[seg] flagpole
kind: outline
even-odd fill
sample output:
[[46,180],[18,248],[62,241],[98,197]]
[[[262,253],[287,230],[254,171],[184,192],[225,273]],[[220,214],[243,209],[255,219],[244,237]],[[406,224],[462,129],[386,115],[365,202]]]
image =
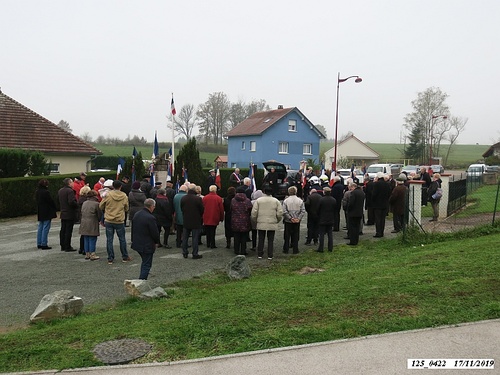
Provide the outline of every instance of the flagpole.
[[172,151],[171,160],[172,170],[172,174],[171,178],[173,179],[175,175],[175,162],[174,164],[175,156],[175,134],[174,130],[175,124],[175,117],[174,117],[176,112],[175,109],[173,96],[173,92],[172,91],[171,110],[172,131]]

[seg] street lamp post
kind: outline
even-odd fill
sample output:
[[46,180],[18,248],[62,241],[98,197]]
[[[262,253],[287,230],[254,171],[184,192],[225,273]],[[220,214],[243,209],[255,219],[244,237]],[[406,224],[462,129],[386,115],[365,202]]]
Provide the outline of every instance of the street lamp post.
[[362,78],[356,75],[350,76],[346,78],[340,78],[340,71],[338,74],[337,88],[336,109],[335,137],[334,142],[334,159],[332,165],[332,173],[335,173],[337,169],[337,158],[338,136],[338,117],[339,97],[339,84],[346,81],[351,78],[355,78],[355,83],[359,83],[362,82]]
[[435,123],[435,120],[438,118],[447,119],[447,115],[432,115],[431,120],[431,128],[429,132],[429,166],[432,165],[432,161],[433,157],[432,157],[433,137]]

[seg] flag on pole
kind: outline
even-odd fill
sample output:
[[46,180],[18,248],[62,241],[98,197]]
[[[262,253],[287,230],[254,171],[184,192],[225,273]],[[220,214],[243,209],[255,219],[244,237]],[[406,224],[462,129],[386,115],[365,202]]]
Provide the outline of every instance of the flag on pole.
[[155,182],[154,167],[154,163],[150,163],[149,167],[150,177],[150,182],[151,186],[155,186]]
[[172,115],[176,116],[174,115],[176,115],[176,111],[174,101],[173,95],[172,93],[171,106],[171,111]]
[[169,162],[167,172],[167,181],[172,181],[173,170],[172,149],[171,147],[168,152],[169,156]]
[[116,178],[118,181],[119,177],[119,176],[123,169],[124,163],[125,165],[125,160],[123,158],[119,158],[118,164],[117,167],[117,171]]
[[304,189],[307,183],[306,172],[307,162],[304,161],[302,164],[302,179],[301,184],[302,182],[302,188]]
[[221,181],[220,172],[217,164],[216,173],[215,180],[215,184],[220,190],[221,186]]
[[157,133],[155,130],[155,134],[154,147],[152,157],[153,160],[158,157],[159,157],[159,147],[157,137]]
[[321,172],[320,176],[325,175],[325,167],[323,163],[322,162],[321,168]]
[[251,187],[253,193],[256,189],[256,186],[254,174],[254,164],[252,163],[250,163],[249,173],[248,177],[250,178],[251,182]]
[[330,179],[329,184],[331,188],[334,184],[334,178],[336,174],[336,172],[332,169],[330,176]]
[[135,182],[136,178],[135,165],[135,158],[137,155],[137,151],[135,147],[135,145],[132,153],[133,161],[131,170],[132,178],[132,183]]

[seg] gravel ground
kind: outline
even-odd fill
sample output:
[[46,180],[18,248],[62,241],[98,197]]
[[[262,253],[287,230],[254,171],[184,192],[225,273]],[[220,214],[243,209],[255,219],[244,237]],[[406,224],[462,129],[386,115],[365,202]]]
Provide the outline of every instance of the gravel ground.
[[[97,244],[97,253],[102,259],[95,261],[87,261],[77,252],[61,252],[59,245],[60,219],[53,220],[49,236],[49,245],[54,248],[50,250],[37,250],[36,245],[37,222],[35,216],[0,220],[0,273],[1,277],[0,314],[0,332],[26,325],[44,295],[60,290],[67,289],[83,299],[85,305],[100,302],[112,301],[127,297],[123,284],[125,279],[135,279],[139,276],[140,264],[140,257],[134,250],[128,249],[133,261],[129,263],[121,263],[118,241],[115,236],[114,246],[116,259],[114,265],[108,265],[106,259],[105,233],[103,229]],[[234,255],[232,249],[226,249],[223,225],[217,228],[217,249],[208,249],[201,244],[200,249],[203,259],[197,260],[183,258],[180,249],[171,249],[159,248],[155,254],[149,280],[153,286],[163,286],[176,281],[195,277],[214,270],[223,269]],[[285,261],[291,255],[282,253],[283,235],[282,230],[275,236],[275,253],[273,262]],[[266,265],[270,262],[266,258],[258,260],[255,252],[249,251],[248,260],[251,266]],[[301,224],[300,252],[311,251],[311,247],[303,245],[306,235],[306,220]],[[334,245],[345,243],[345,231],[334,232]],[[360,239],[373,239],[374,225],[364,228],[364,234]],[[75,225],[72,244],[75,249],[79,247],[78,225]],[[385,233],[387,237],[391,236],[392,222],[387,220]],[[169,240],[170,246],[176,242],[171,236]],[[130,240],[130,228],[127,228],[127,239]]]

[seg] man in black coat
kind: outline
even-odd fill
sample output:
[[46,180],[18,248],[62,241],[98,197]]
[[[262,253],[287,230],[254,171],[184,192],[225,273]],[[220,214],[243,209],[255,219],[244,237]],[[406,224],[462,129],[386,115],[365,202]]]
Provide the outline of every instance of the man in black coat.
[[191,184],[189,187],[188,193],[181,198],[180,204],[183,216],[182,250],[184,258],[188,258],[188,240],[191,233],[192,239],[193,239],[192,244],[192,259],[201,259],[202,255],[198,254],[198,248],[200,235],[202,229],[204,208],[202,198],[198,196],[195,189],[197,185]]
[[350,243],[349,241],[348,245],[357,245],[359,241],[359,237],[361,221],[363,216],[363,209],[364,205],[365,195],[360,186],[353,182],[349,185],[352,185],[353,189],[350,194],[349,199],[347,211],[347,215],[349,223],[348,226],[349,230],[348,232]]
[[305,203],[305,207],[307,214],[307,236],[306,240],[305,245],[310,245],[312,240],[315,245],[318,241],[318,211],[319,205],[322,195],[318,193],[316,189],[312,189],[309,196],[307,198]]
[[132,230],[131,237],[132,243],[131,248],[138,252],[142,259],[139,279],[143,280],[147,280],[152,264],[153,256],[157,246],[160,244],[160,237],[157,224],[155,217],[152,213],[154,211],[156,203],[154,199],[148,198],[144,202],[144,208],[136,213],[135,214],[132,221]]
[[340,216],[341,204],[345,188],[345,187],[342,180],[339,176],[335,176],[331,194],[335,199],[337,203],[336,207],[335,208],[335,221],[333,227],[333,231],[337,233],[340,229]]
[[388,210],[389,205],[389,201],[391,190],[389,183],[385,180],[385,176],[382,172],[378,172],[373,185],[372,198],[372,203],[374,214],[376,233],[373,237],[383,237],[385,228],[385,221]]
[[72,251],[77,251],[71,245],[71,241],[73,230],[73,228],[78,216],[78,205],[73,187],[73,181],[70,177],[63,180],[63,187],[58,192],[58,197],[60,205],[60,216],[61,220],[60,241],[61,251],[71,252]]
[[331,195],[331,190],[329,187],[325,187],[323,191],[324,196],[321,198],[318,209],[319,240],[317,252],[324,252],[324,237],[326,233],[328,240],[328,251],[331,252],[333,251],[333,227],[335,223],[335,209],[337,205],[337,201]]

